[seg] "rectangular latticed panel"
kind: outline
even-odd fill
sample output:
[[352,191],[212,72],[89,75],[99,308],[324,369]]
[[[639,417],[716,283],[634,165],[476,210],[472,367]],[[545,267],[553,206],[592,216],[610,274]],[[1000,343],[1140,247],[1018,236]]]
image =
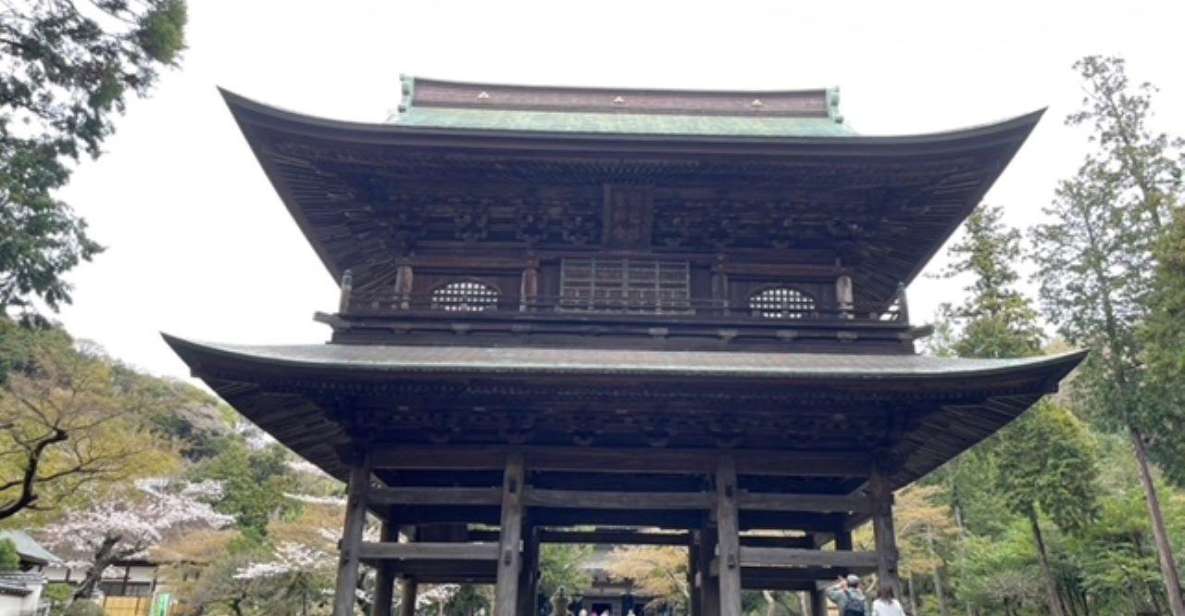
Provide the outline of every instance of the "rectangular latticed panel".
[[690,311],[690,285],[689,264],[685,261],[649,259],[588,257],[562,259],[560,310],[649,314],[660,313],[684,313]]

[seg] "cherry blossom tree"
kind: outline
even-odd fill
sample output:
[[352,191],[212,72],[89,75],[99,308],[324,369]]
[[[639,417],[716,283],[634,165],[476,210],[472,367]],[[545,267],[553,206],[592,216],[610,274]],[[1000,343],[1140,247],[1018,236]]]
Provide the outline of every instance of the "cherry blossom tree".
[[146,479],[135,482],[135,490],[127,494],[113,494],[87,509],[69,514],[61,521],[46,528],[43,532],[46,541],[53,549],[68,556],[70,566],[87,567],[87,573],[74,595],[75,599],[91,597],[107,568],[116,562],[142,556],[171,534],[192,530],[224,527],[233,523],[233,517],[216,512],[210,505],[223,495],[221,486],[215,482],[188,482],[166,479]]

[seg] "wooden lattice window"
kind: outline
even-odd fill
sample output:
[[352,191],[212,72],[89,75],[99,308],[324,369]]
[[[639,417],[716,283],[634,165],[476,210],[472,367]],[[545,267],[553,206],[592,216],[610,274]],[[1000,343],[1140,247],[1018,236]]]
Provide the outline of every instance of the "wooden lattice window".
[[588,257],[590,258],[564,258],[561,264],[561,291],[560,306],[561,310],[631,313],[665,313],[688,312],[690,308],[690,275],[688,262],[684,261],[649,259]]
[[431,309],[436,310],[467,312],[472,312],[496,309],[499,298],[499,291],[492,286],[478,281],[463,280],[448,283],[436,288],[432,293],[431,302]]
[[754,316],[765,318],[796,319],[803,318],[814,312],[816,306],[814,298],[793,287],[779,286],[764,289],[753,294],[749,299],[749,306]]

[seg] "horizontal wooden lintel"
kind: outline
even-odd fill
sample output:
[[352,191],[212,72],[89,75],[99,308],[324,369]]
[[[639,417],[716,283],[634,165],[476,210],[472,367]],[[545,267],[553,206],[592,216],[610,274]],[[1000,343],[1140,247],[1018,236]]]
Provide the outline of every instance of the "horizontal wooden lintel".
[[384,542],[363,542],[359,549],[359,558],[365,561],[397,560],[497,560],[499,546],[494,543],[436,543],[420,542],[406,543]]

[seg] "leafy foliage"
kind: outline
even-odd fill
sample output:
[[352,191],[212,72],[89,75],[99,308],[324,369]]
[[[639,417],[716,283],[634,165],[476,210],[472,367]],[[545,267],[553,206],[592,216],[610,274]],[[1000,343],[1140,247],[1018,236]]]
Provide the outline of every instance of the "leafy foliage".
[[20,563],[20,557],[15,545],[10,539],[0,539],[0,572],[18,570]]
[[84,154],[99,157],[102,143],[114,130],[113,118],[125,110],[128,94],[146,95],[162,67],[174,65],[184,45],[184,29],[187,18],[185,0],[97,0],[80,9],[74,2],[17,0],[0,9],[0,201],[0,312],[9,307],[29,307],[30,296],[38,298],[51,308],[70,301],[70,288],[61,276],[83,260],[89,260],[102,249],[88,236],[85,223],[52,193],[66,184],[71,174],[70,164]]
[[610,560],[606,569],[614,577],[631,580],[641,593],[655,597],[659,603],[684,610],[690,599],[690,589],[688,585],[688,561],[686,549],[667,546],[623,546],[614,549],[610,556]]
[[58,330],[47,330],[24,335],[20,370],[10,373],[0,392],[0,491],[0,520],[29,508],[48,509],[79,493],[80,488],[94,484],[106,484],[175,468],[175,459],[168,445],[150,427],[150,418],[164,411],[168,401],[147,395],[144,390],[121,378],[117,364],[92,347],[75,344]]

